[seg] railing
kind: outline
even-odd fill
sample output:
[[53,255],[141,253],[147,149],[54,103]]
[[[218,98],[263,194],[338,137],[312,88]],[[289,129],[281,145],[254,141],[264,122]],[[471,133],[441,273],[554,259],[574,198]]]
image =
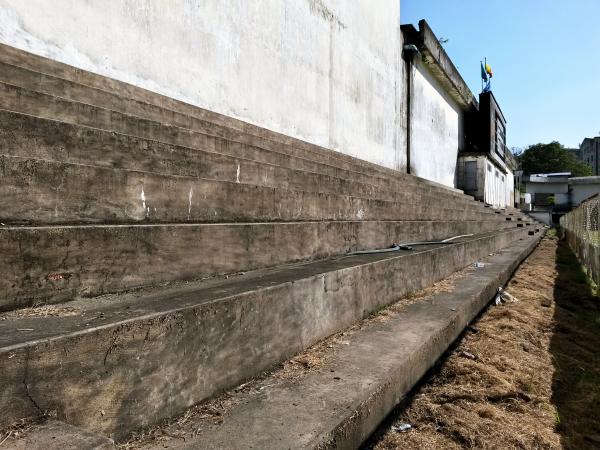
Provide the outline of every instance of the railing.
[[600,285],[600,194],[596,194],[595,196],[581,203],[576,209],[565,215],[560,220],[560,225],[565,231],[567,241],[569,245],[578,257],[596,283]]

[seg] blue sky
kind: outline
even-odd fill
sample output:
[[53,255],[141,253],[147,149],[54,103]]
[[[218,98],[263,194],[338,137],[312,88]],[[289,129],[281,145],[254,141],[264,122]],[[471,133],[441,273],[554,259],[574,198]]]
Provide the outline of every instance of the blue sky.
[[493,70],[492,89],[508,121],[508,146],[525,147],[532,144],[557,140],[567,147],[575,147],[586,137],[600,135],[600,0],[401,0],[401,23],[417,24],[420,19],[426,19],[438,37],[450,40],[443,46],[475,95],[481,91],[479,61],[486,57]]

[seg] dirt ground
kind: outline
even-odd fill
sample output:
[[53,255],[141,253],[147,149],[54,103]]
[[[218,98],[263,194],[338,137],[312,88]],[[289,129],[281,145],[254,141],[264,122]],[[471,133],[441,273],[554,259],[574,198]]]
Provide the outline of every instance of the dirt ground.
[[[492,306],[467,330],[457,345],[379,430],[365,448],[378,450],[399,449],[457,449],[466,448],[489,449],[587,449],[600,448],[600,300],[570,250],[552,235],[544,239],[536,250],[519,269],[506,290],[517,298],[518,302]],[[401,424],[409,424],[413,427],[407,432],[398,431]]]

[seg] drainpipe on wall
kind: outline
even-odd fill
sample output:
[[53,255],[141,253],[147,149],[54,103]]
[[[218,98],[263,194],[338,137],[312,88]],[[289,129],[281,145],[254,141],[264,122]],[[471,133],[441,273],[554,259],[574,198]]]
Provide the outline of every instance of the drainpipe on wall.
[[407,172],[409,175],[411,172],[411,126],[412,104],[412,70],[414,57],[416,56],[420,57],[421,53],[414,44],[403,45],[403,58],[405,62],[406,76],[406,90],[407,94],[406,103],[407,118],[406,131],[406,150]]

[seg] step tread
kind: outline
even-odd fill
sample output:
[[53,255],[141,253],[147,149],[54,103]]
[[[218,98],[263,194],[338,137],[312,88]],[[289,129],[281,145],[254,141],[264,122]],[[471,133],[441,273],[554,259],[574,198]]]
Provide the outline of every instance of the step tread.
[[[137,443],[138,448],[177,448],[181,449],[206,448],[234,449],[243,448],[278,449],[357,448],[373,429],[400,400],[491,298],[496,288],[506,282],[518,263],[528,255],[539,238],[529,239],[484,260],[485,264],[483,268],[464,271],[452,281],[453,286],[449,292],[440,292],[419,300],[387,315],[383,320],[367,320],[329,344],[333,348],[326,347],[322,365],[297,378],[288,379],[275,372],[264,377],[249,388],[236,389],[227,393],[227,401],[231,406],[223,410],[220,423],[192,416],[183,428],[176,424],[165,428],[164,436],[177,429],[176,435],[184,435],[185,439],[164,439]],[[185,432],[194,429],[194,435]]]

